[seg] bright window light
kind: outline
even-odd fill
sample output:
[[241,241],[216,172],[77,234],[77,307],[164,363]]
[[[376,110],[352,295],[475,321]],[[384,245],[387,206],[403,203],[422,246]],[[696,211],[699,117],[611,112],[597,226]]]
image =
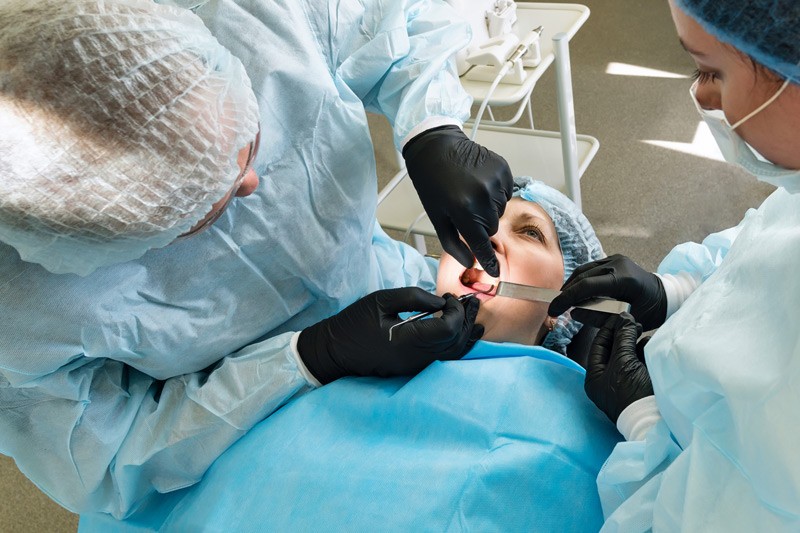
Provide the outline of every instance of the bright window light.
[[612,62],[607,65],[606,74],[622,76],[648,77],[661,78],[684,79],[688,78],[690,76],[644,67],[622,63]]
[[691,143],[685,143],[669,141],[653,140],[643,140],[644,143],[663,148],[704,158],[719,161],[725,161],[709,128],[702,120],[698,125],[695,135]]

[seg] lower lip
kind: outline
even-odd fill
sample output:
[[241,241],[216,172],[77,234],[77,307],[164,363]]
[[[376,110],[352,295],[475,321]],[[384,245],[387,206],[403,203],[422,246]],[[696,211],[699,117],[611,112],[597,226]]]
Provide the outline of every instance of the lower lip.
[[491,299],[494,298],[494,294],[478,293],[474,293],[476,298],[481,301],[486,301]]
[[485,301],[493,298],[495,294],[491,293],[485,293],[480,291],[487,291],[491,289],[493,292],[495,287],[492,285],[480,283],[476,283],[471,286],[466,286],[462,284],[464,294],[468,293],[472,293],[481,301]]

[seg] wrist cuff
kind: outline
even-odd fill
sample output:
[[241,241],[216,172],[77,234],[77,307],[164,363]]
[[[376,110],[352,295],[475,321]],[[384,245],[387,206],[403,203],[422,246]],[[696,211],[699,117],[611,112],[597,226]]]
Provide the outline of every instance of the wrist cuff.
[[626,441],[640,441],[644,439],[648,431],[662,418],[656,402],[655,397],[651,395],[636,401],[624,409],[617,420],[617,427],[619,432],[625,437]]
[[689,296],[701,284],[701,279],[687,272],[679,272],[676,274],[656,274],[662,282],[667,299],[667,313],[665,318],[668,318],[677,311],[683,303]]
[[301,332],[295,332],[292,337],[290,344],[292,355],[299,372],[310,385],[314,387],[321,387],[321,382],[314,377],[308,369],[300,356],[297,344]]
[[461,122],[451,117],[439,116],[434,116],[432,117],[428,117],[416,126],[403,138],[400,150],[402,152],[408,142],[418,135],[428,130],[438,127],[450,125],[458,126],[460,129],[463,125]]

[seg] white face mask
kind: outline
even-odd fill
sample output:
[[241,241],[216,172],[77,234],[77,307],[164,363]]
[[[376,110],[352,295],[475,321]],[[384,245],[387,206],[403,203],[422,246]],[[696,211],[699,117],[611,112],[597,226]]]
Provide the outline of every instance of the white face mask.
[[742,139],[734,130],[772,103],[786,88],[791,81],[787,80],[780,89],[767,101],[732,126],[728,122],[722,110],[707,110],[702,108],[697,100],[695,95],[697,82],[690,89],[690,95],[698,111],[705,122],[709,127],[718,145],[725,160],[731,163],[739,165],[760,180],[785,189],[791,193],[800,192],[800,170],[791,170],[775,165],[759,154]]

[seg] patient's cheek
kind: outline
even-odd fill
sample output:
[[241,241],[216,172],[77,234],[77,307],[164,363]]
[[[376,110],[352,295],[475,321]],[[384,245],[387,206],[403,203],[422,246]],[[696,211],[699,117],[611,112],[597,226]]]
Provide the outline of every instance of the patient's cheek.
[[463,268],[456,260],[444,252],[440,260],[437,275],[436,290],[436,294],[440,296],[448,292],[458,295],[460,295],[460,287],[458,284],[458,280],[460,273]]

